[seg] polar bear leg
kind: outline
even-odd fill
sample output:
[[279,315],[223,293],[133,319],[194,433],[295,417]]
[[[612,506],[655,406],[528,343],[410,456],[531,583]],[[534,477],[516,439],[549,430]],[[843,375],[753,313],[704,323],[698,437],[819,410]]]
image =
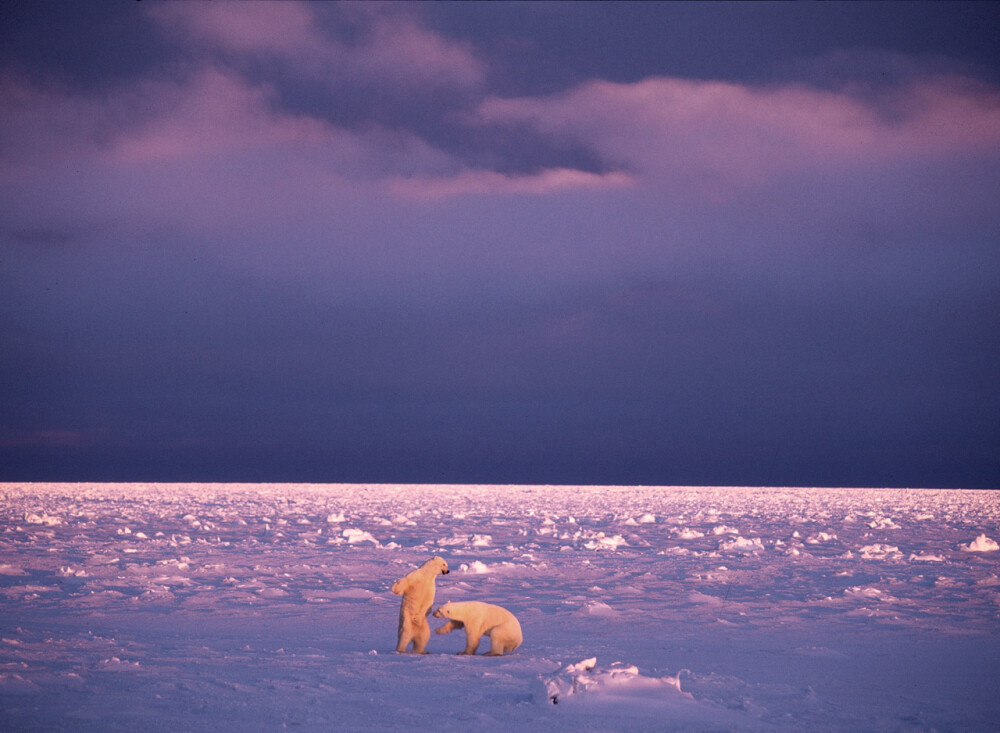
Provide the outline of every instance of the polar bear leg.
[[496,627],[487,633],[490,637],[491,643],[490,651],[486,654],[489,656],[501,656],[509,647],[509,641],[507,637],[503,632],[503,628]]
[[460,621],[453,619],[447,621],[444,625],[435,630],[437,634],[447,634],[454,630],[463,628],[464,624]]
[[396,651],[399,653],[404,653],[407,647],[412,640],[412,635],[409,630],[401,626],[399,630]]
[[415,625],[412,633],[413,643],[413,649],[414,653],[426,654],[425,650],[430,637],[430,628],[428,623],[425,618],[421,618]]
[[499,656],[517,649],[520,644],[520,639],[518,634],[512,629],[502,625],[493,628],[488,632],[491,640],[491,648],[487,655],[494,656]]
[[485,654],[488,656],[502,656],[506,649],[504,641],[500,634],[495,633],[490,635],[491,643],[490,651]]
[[401,609],[398,625],[397,641],[397,645],[396,649],[397,653],[403,653],[408,645],[412,640],[412,632],[404,609]]
[[466,624],[466,649],[458,654],[473,655],[475,654],[480,642],[482,634],[478,629],[472,629]]

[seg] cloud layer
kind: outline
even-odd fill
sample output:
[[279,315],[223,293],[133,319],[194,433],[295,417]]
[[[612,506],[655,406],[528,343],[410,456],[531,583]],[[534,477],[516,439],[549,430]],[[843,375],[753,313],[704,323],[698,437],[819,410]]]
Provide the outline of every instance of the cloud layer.
[[10,66],[0,71],[0,226],[8,280],[2,304],[8,418],[0,428],[0,449],[25,470],[57,457],[67,467],[111,465],[125,475],[163,448],[154,464],[226,477],[233,466],[274,477],[301,463],[294,477],[439,480],[508,480],[690,482],[991,482],[998,474],[990,410],[999,406],[995,342],[1000,173],[1000,90],[988,81],[950,71],[916,71],[879,85],[691,79],[662,74],[629,80],[584,79],[555,93],[503,96],[492,89],[491,53],[431,27],[418,5],[288,4],[142,6],[168,61],[150,71],[84,86]]

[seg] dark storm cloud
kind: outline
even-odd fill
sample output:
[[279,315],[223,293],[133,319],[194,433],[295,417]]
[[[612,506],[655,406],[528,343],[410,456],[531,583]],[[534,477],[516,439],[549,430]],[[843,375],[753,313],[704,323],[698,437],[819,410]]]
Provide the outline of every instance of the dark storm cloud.
[[[551,93],[593,78],[628,83],[659,75],[701,80],[727,80],[757,84],[807,80],[883,79],[887,60],[894,59],[893,65],[945,65],[953,70],[976,71],[996,81],[1000,56],[994,39],[1000,31],[1000,16],[995,3],[970,2],[906,4],[838,2],[815,3],[621,3],[496,3],[480,6],[464,3],[435,3],[427,7],[430,22],[451,36],[469,40],[491,61],[490,81],[505,96]],[[875,63],[858,64],[848,60],[861,50]],[[825,57],[835,60],[832,66],[814,62]]]
[[[929,42],[914,29],[942,11],[800,6],[611,5],[143,4],[112,20],[108,5],[80,17],[81,34],[58,28],[79,47],[87,28],[124,34],[111,59],[135,58],[126,71],[96,59],[75,70],[51,39],[30,50],[28,40],[56,11],[28,13],[14,25],[0,78],[0,217],[4,294],[0,300],[4,402],[0,449],[9,477],[701,483],[860,484],[994,486],[997,481],[997,270],[1000,103],[990,52],[976,40],[992,16],[960,5],[971,34],[965,56],[949,41]],[[892,32],[860,22],[874,14],[903,24]],[[636,54],[615,52],[630,38]]]

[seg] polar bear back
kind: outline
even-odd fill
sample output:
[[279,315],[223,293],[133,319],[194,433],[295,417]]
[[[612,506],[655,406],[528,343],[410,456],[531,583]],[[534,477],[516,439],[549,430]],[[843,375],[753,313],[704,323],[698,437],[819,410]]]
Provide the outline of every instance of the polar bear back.
[[441,607],[442,616],[462,622],[467,627],[486,633],[497,627],[502,627],[512,635],[521,638],[521,627],[515,615],[508,610],[500,606],[479,601],[466,601],[462,602],[450,602]]

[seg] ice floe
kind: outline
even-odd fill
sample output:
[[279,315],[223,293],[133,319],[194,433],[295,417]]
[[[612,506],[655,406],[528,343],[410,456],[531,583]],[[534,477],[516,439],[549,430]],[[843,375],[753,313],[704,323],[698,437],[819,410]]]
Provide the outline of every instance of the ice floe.
[[[992,492],[678,487],[591,487],[172,484],[83,484],[0,485],[0,730],[144,730],[151,726],[199,733],[217,730],[425,730],[537,731],[630,730],[700,731],[987,730],[1000,714],[994,695],[1000,598],[995,538],[1000,536],[1000,500]],[[393,654],[400,599],[389,591],[392,582],[435,553],[445,557],[453,572],[437,580],[437,600],[485,600],[511,609],[522,623],[526,642],[515,653],[498,659],[460,657],[462,634],[433,635],[425,658]]]

